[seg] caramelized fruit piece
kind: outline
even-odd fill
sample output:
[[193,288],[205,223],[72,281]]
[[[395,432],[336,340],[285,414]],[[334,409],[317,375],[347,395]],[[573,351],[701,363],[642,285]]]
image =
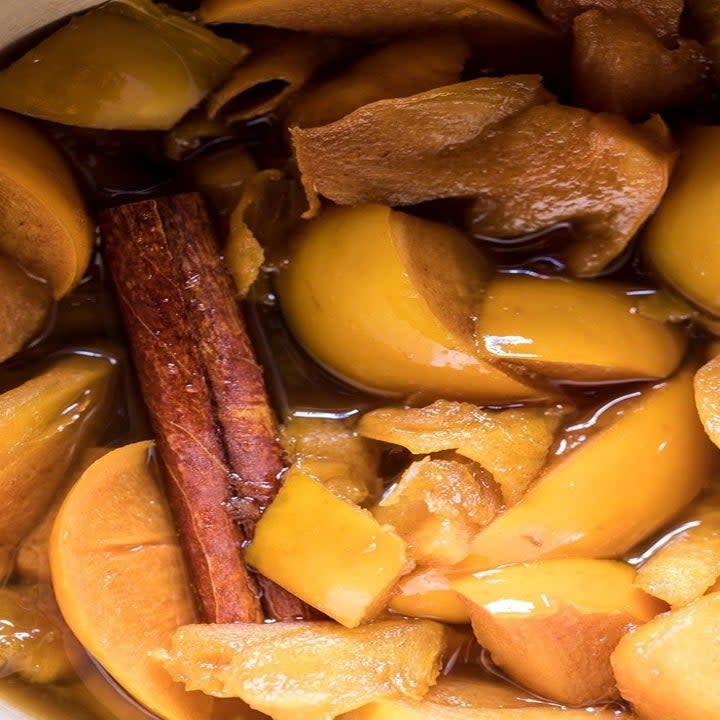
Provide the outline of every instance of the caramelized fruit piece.
[[624,698],[632,703],[637,714],[644,720],[696,720],[720,717],[720,686],[717,682],[717,670],[720,665],[720,643],[716,640],[720,635],[720,593],[714,593],[698,599],[682,609],[663,614],[623,638],[612,656],[612,663],[619,690]]
[[495,680],[471,677],[467,678],[452,675],[441,677],[421,702],[404,699],[375,701],[359,709],[341,716],[340,720],[631,720],[634,716],[630,713],[609,709],[605,710],[569,709],[561,706],[539,703],[537,698],[517,688]]
[[410,569],[403,541],[391,531],[382,527],[369,512],[339,498],[309,475],[298,468],[286,478],[283,486],[257,524],[255,535],[246,552],[247,561],[261,573],[310,605],[320,610],[347,627],[354,627],[372,618],[382,610],[398,577]]
[[40,332],[50,308],[51,302],[47,286],[29,276],[13,261],[0,255],[0,362],[12,357]]
[[452,450],[478,463],[492,475],[494,481],[501,487],[505,504],[509,506],[518,501],[529,484],[542,468],[560,420],[558,411],[541,408],[516,408],[498,411],[484,410],[472,404],[439,400],[424,408],[383,408],[364,414],[358,425],[358,432],[366,437],[401,445],[416,455]]
[[479,643],[490,652],[495,663],[513,679],[544,697],[567,705],[592,705],[618,698],[610,663],[610,654],[619,640],[631,627],[647,621],[666,608],[664,604],[633,586],[635,571],[630,567],[617,561],[585,559],[556,559],[525,564],[511,565],[453,580],[450,585],[467,600],[474,632]]
[[[141,442],[112,451],[93,464],[82,476],[65,499],[55,522],[50,542],[50,558],[54,591],[63,616],[73,632],[88,651],[123,688],[151,711],[168,720],[206,720],[213,717],[213,700],[199,693],[189,693],[174,682],[149,652],[170,642],[171,635],[179,626],[196,621],[195,609],[176,534],[165,498],[158,484],[155,465],[150,455],[151,443]],[[238,707],[236,719],[256,716]]]
[[720,6],[713,0],[688,0],[684,3],[691,22],[693,34],[702,41],[711,64],[711,75],[716,85],[720,82]]
[[554,557],[611,557],[621,555],[662,526],[685,507],[711,478],[717,465],[718,452],[705,435],[695,409],[692,390],[692,372],[687,368],[665,383],[632,393],[623,401],[615,401],[601,414],[597,412],[574,426],[583,441],[554,458],[520,502],[499,516],[474,538],[470,559],[463,562],[463,568],[470,572],[491,568],[507,563]]
[[94,231],[73,178],[62,156],[44,137],[25,121],[0,110],[0,239],[0,249],[33,274],[47,281],[55,298],[61,297],[79,282],[87,267],[94,243]]
[[720,354],[702,366],[697,372],[694,379],[695,398],[698,412],[706,432],[715,445],[720,446]]
[[66,481],[59,490],[50,506],[42,519],[19,544],[15,558],[15,570],[25,582],[50,582],[51,577],[49,561],[49,540],[55,520],[67,492],[87,468],[107,452],[106,448],[92,448],[82,453],[70,472]]
[[652,29],[657,37],[675,36],[678,32],[683,6],[683,0],[538,0],[538,6],[542,13],[555,24],[566,30],[570,30],[575,17],[589,9],[596,8],[612,13],[621,13],[641,21],[648,27]]
[[9,559],[18,543],[42,518],[58,489],[65,482],[65,474],[80,448],[99,432],[107,418],[108,403],[113,367],[107,358],[75,355],[66,357],[56,362],[41,374],[19,386],[0,395],[0,552],[5,559]]
[[171,10],[164,10],[149,0],[113,0],[74,18],[0,73],[0,106],[21,113],[65,124],[108,129],[168,129],[227,76],[233,66],[245,57],[247,49],[220,37]]
[[682,330],[637,314],[635,297],[629,294],[630,289],[610,282],[573,280],[565,278],[541,278],[529,275],[501,274],[490,281],[478,313],[476,331],[479,344],[489,356],[519,365],[545,376],[567,382],[597,383],[666,377],[676,369],[683,356],[686,340]]
[[665,601],[674,607],[684,606],[705,593],[720,576],[720,498],[715,492],[692,505],[677,523],[682,530],[674,533],[668,542],[661,547],[640,567],[637,577],[637,585],[648,593]]
[[25,680],[33,683],[44,684],[66,681],[73,676],[73,665],[66,651],[65,636],[68,632],[57,612],[50,587],[37,585],[7,586],[0,589],[0,664],[3,676],[16,673]]
[[618,113],[633,119],[642,119],[652,113],[666,108],[684,105],[698,99],[704,89],[705,60],[702,46],[695,41],[682,38],[671,48],[666,47],[651,29],[635,19],[619,14],[609,14],[599,10],[590,10],[577,17],[573,24],[574,40],[573,71],[576,102],[592,110]]
[[331,208],[302,228],[294,239],[289,263],[279,272],[278,287],[281,304],[289,325],[302,344],[322,365],[349,382],[379,393],[401,395],[422,391],[437,397],[463,397],[488,401],[503,401],[541,398],[544,394],[485,362],[474,355],[472,318],[489,272],[487,261],[458,230],[378,206],[352,208]]
[[180,628],[173,636],[169,651],[158,653],[170,675],[189,689],[197,689],[218,697],[238,697],[277,720],[331,720],[339,714],[383,697],[422,697],[433,683],[440,669],[440,657],[446,644],[445,629],[432,621],[388,620],[349,630],[330,622],[214,625],[192,625]]
[[498,487],[477,464],[457,456],[457,458],[425,458],[410,465],[404,472],[398,482],[373,510],[374,517],[383,525],[391,525],[408,546],[409,556],[417,563],[423,565],[448,565],[458,562],[467,556],[471,538],[492,520],[502,505],[502,498]]
[[294,102],[289,112],[288,125],[297,125],[301,127],[314,127],[332,122],[369,103],[383,99],[404,97],[454,83],[459,81],[464,65],[470,54],[470,48],[461,38],[453,34],[439,34],[397,39],[370,52],[338,75],[305,90]]
[[360,6],[353,0],[338,0],[322,5],[306,0],[289,3],[284,0],[203,0],[200,11],[201,20],[208,23],[232,22],[264,25],[314,32],[356,36],[379,36],[459,28],[486,41],[525,41],[552,36],[552,32],[541,19],[509,0],[432,0],[419,4],[411,0],[397,0],[390,5],[383,0],[367,0]]
[[292,465],[290,472],[295,468],[317,480],[339,497],[349,502],[360,504],[379,495],[382,489],[379,474],[380,451],[378,445],[358,435],[347,420],[292,417],[282,427],[283,446]]
[[434,89],[408,97],[382,100],[367,105],[329,125],[308,129],[292,128],[291,132],[295,153],[313,213],[318,207],[317,195],[322,195],[341,205],[356,205],[370,201],[390,205],[408,205],[439,197],[474,195],[473,174],[484,152],[483,134],[491,127],[534,105],[551,101],[552,95],[544,89],[540,75],[518,75],[497,78],[482,78]]
[[693,127],[681,140],[681,155],[669,188],[656,214],[649,224],[645,237],[644,251],[648,261],[670,285],[696,305],[712,315],[720,316],[720,280],[714,270],[720,266],[720,244],[716,243],[720,152],[720,127]]
[[573,275],[594,276],[621,253],[658,204],[666,188],[674,158],[668,130],[658,117],[648,126],[632,126],[625,119],[552,103],[535,76],[519,76],[483,78],[401,99],[379,101],[363,107],[336,122],[321,127],[291,130],[295,153],[312,209],[317,208],[317,194],[344,206],[371,202],[402,206],[446,197],[477,198],[469,215],[473,234],[498,238],[514,238],[569,222],[577,239],[561,253]]
[[466,624],[471,621],[467,607],[458,594],[451,587],[445,570],[437,568],[420,568],[400,580],[387,607],[395,613],[412,617],[435,619],[450,624]]
[[288,36],[274,45],[254,53],[250,59],[235,70],[227,81],[208,98],[207,111],[210,119],[222,116],[230,122],[242,122],[277,111],[288,100],[305,86],[322,66],[336,60],[343,50],[343,45],[339,40],[302,34]]

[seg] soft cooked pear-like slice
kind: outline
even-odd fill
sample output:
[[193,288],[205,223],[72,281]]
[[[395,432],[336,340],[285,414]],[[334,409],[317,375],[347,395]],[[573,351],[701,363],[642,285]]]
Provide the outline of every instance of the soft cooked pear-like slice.
[[319,68],[337,58],[343,47],[340,41],[303,34],[289,37],[272,47],[261,50],[248,61],[237,68],[223,85],[210,95],[207,102],[207,112],[211,120],[220,115],[231,122],[239,122],[270,113],[277,109],[294,94],[301,90]]
[[19,544],[15,557],[15,570],[24,582],[50,582],[51,578],[49,559],[49,540],[55,520],[67,492],[89,466],[109,451],[105,448],[90,448],[82,453],[69,474],[66,483],[59,490],[55,498],[42,519]]
[[38,334],[44,323],[51,304],[51,299],[46,285],[29,276],[12,260],[0,255],[0,362],[13,356]]
[[476,331],[479,346],[491,357],[516,364],[559,381],[587,384],[663,378],[671,374],[681,362],[686,344],[685,335],[680,329],[637,313],[636,300],[629,287],[610,282],[578,280],[558,277],[542,278],[533,275],[499,274],[488,285],[485,297],[478,311]]
[[715,491],[695,502],[677,522],[678,529],[638,570],[637,585],[650,594],[663,600],[675,608],[686,605],[706,592],[720,578],[720,496]]
[[89,262],[94,242],[93,228],[74,180],[62,156],[40,133],[27,123],[9,113],[0,111],[0,251],[15,259],[21,266],[47,282],[55,298],[61,297],[79,282]]
[[0,73],[0,106],[21,113],[65,124],[108,129],[169,129],[226,77],[234,65],[247,56],[246,48],[218,36],[174,11],[163,9],[149,0],[114,0],[74,18]]
[[629,712],[612,709],[570,709],[559,705],[542,703],[538,698],[515,687],[497,680],[483,677],[460,677],[453,675],[441,677],[420,702],[407,699],[387,699],[375,701],[359,709],[340,716],[339,720],[631,720],[635,717]]
[[4,555],[12,554],[16,546],[41,519],[48,508],[55,494],[65,481],[65,474],[80,449],[97,435],[107,418],[113,366],[108,358],[75,355],[57,361],[41,374],[19,386],[0,395],[0,551]]
[[713,442],[720,447],[720,355],[717,355],[701,367],[695,375],[694,382],[695,398],[698,412],[706,432]]
[[720,591],[700,598],[683,608],[661,615],[624,637],[618,645],[611,659],[618,687],[623,697],[632,703],[637,714],[644,720],[709,720],[720,716],[720,686],[717,682],[717,675],[720,664]]
[[412,565],[406,558],[405,544],[395,533],[379,524],[368,511],[339,498],[310,475],[297,468],[287,476],[280,491],[258,522],[254,537],[246,552],[247,561],[262,574],[301,599],[347,627],[354,627],[374,617],[382,610],[397,579],[411,569]]
[[387,620],[348,630],[330,622],[214,625],[191,625],[181,628],[173,635],[169,649],[156,653],[172,677],[191,690],[199,690],[217,697],[238,697],[276,720],[331,720],[341,713],[361,706],[375,699],[399,697],[421,698],[435,681],[440,669],[440,660],[446,644],[446,631],[440,624],[425,620]]
[[562,451],[547,466],[519,503],[500,515],[474,538],[470,556],[461,566],[470,573],[508,563],[555,557],[613,557],[621,555],[665,524],[687,506],[712,477],[718,462],[717,450],[705,435],[695,409],[692,385],[692,368],[685,368],[669,381],[646,389],[637,390],[611,403],[570,427],[560,446]]
[[631,628],[649,620],[667,608],[664,604],[634,586],[635,572],[631,567],[617,561],[566,558],[511,565],[452,580],[450,585],[465,598],[468,604],[474,632],[479,643],[490,652],[495,663],[513,679],[542,696],[563,704],[580,706],[598,704],[618,698],[609,657],[621,637]]
[[379,445],[359,435],[347,420],[293,417],[282,426],[282,442],[293,468],[297,468],[312,476],[342,499],[358,504],[379,496],[382,488],[379,473],[380,454]]
[[697,306],[716,317],[720,315],[720,280],[714,270],[720,266],[720,246],[715,240],[718,199],[720,195],[720,169],[720,127],[703,126],[690,129],[682,138],[680,159],[669,188],[656,214],[649,223],[645,236],[644,253],[649,263],[677,291]]
[[[168,645],[177,627],[197,621],[190,588],[175,528],[157,477],[157,471],[149,442],[140,442],[112,451],[94,463],[82,476],[67,496],[56,519],[50,541],[50,556],[53,586],[58,604],[65,620],[85,648],[126,691],[149,710],[166,720],[212,720],[214,708],[230,701],[214,701],[200,693],[190,693],[173,681],[149,653],[156,648]],[[234,706],[233,720],[249,720],[257,718],[246,706]]]
[[374,102],[329,125],[306,129],[294,128],[291,132],[296,155],[313,212],[318,208],[317,194],[324,195],[338,204],[351,205],[376,202],[388,205],[408,205],[439,197],[471,196],[475,193],[469,178],[484,151],[483,134],[488,128],[534,105],[551,101],[552,95],[544,89],[540,75],[518,75],[498,78],[482,78],[434,89],[407,97]]
[[632,119],[643,119],[651,113],[670,107],[682,106],[695,100],[703,93],[706,64],[702,47],[697,41],[681,38],[673,48],[666,47],[650,28],[638,21],[622,14],[610,14],[594,8],[578,16],[574,22],[573,66],[575,98],[579,104],[594,111],[616,112]]
[[571,223],[577,239],[562,253],[572,273],[593,276],[620,254],[663,197],[674,160],[666,128],[658,118],[649,126],[632,126],[622,118],[551,103],[534,76],[509,76],[501,78],[483,78],[409,97],[372,103],[327,126],[291,129],[295,153],[312,208],[317,209],[317,194],[344,206],[371,203],[406,205],[447,197],[477,198],[470,216],[474,235],[511,238],[542,230],[560,223]]
[[480,359],[475,351],[472,319],[490,271],[488,261],[458,230],[375,205],[352,208],[330,208],[300,229],[292,241],[290,262],[282,268],[277,279],[280,303],[291,330],[314,358],[336,375],[352,383],[380,394],[403,396],[417,391],[433,397],[464,398],[488,402],[546,398],[547,394]]
[[683,11],[684,0],[538,0],[538,6],[543,14],[555,24],[566,30],[570,30],[575,17],[588,10],[596,8],[612,13],[621,13],[641,21],[648,27],[652,29],[658,37],[672,37],[678,33],[681,15]]
[[505,504],[509,506],[517,502],[543,466],[560,420],[560,414],[555,410],[531,407],[497,411],[485,410],[471,404],[439,400],[428,406],[420,408],[383,408],[366,413],[359,421],[358,432],[368,438],[401,445],[416,455],[452,450],[480,464],[501,488]]
[[409,465],[393,488],[372,511],[379,523],[391,525],[407,545],[410,557],[419,565],[449,565],[461,561],[468,553],[470,541],[478,531],[493,519],[502,505],[502,496],[497,485],[480,466],[459,456],[445,458],[425,458]]
[[372,37],[449,29],[461,29],[486,41],[499,40],[531,40],[551,36],[552,32],[540,18],[510,0],[431,0],[421,3],[410,0],[395,0],[390,4],[382,0],[366,0],[359,6],[355,0],[338,0],[325,4],[304,0],[289,2],[285,0],[204,0],[200,9],[200,18],[207,23],[232,22],[265,25],[296,30],[343,35]]
[[430,568],[420,568],[402,578],[396,587],[388,605],[389,610],[404,616],[434,619],[450,624],[468,624],[470,620],[468,609],[457,592],[452,589],[445,570],[432,567]]
[[418,37],[403,38],[392,41],[370,52],[337,76],[304,91],[293,104],[287,120],[288,124],[303,127],[314,127],[335,121],[364,105],[383,99],[404,97],[458,82],[470,52],[469,46],[455,34],[438,34]]

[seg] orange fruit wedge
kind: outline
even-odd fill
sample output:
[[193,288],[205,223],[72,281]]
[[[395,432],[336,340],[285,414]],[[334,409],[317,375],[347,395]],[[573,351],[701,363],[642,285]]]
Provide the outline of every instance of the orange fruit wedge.
[[220,717],[244,720],[260,717],[235,700],[217,700],[198,692],[186,692],[149,653],[168,644],[177,627],[197,622],[191,591],[172,520],[158,481],[150,442],[140,442],[112,451],[95,462],[86,470],[66,498],[57,516],[50,539],[50,565],[57,602],[66,621],[81,643],[128,693],[164,720],[207,720]]

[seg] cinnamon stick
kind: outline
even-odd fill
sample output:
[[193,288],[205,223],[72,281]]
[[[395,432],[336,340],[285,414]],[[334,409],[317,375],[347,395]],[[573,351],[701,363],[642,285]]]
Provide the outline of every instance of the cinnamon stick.
[[257,520],[278,490],[283,463],[277,428],[268,400],[263,381],[234,293],[231,280],[222,263],[205,206],[199,194],[191,193],[168,198],[140,202],[103,211],[100,220],[106,255],[133,352],[136,369],[155,434],[168,495],[190,571],[201,616],[205,622],[260,622],[266,617],[282,620],[310,617],[311,612],[301,601],[261,576],[250,575],[240,553],[244,542],[252,538]]

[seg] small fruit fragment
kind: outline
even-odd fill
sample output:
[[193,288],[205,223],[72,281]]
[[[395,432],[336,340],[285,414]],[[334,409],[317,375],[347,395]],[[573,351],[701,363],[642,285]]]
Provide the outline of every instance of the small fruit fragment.
[[24,114],[65,124],[96,128],[157,130],[170,128],[226,77],[234,65],[246,56],[247,49],[228,40],[221,38],[177,12],[163,8],[147,0],[114,0],[75,17],[0,73],[0,106]]
[[642,565],[638,571],[636,584],[646,592],[663,600],[675,608],[686,605],[710,589],[720,576],[720,499],[716,492],[695,502],[677,523],[679,530]]
[[445,571],[437,568],[419,568],[400,580],[388,604],[388,609],[395,613],[411,617],[434,619],[450,624],[469,624],[470,618],[466,604],[452,588]]
[[348,630],[330,622],[214,625],[191,625],[181,628],[173,635],[169,650],[156,653],[174,680],[184,683],[189,690],[199,690],[217,697],[239,697],[253,707],[272,716],[276,720],[330,720],[338,715],[383,697],[402,697],[421,698],[435,681],[446,642],[446,632],[440,624],[425,620],[387,620]]
[[659,616],[623,638],[612,655],[612,665],[621,695],[633,704],[634,709],[643,720],[696,720],[720,717],[720,686],[717,682],[717,670],[720,665],[720,643],[716,640],[720,635],[720,592],[700,597],[685,607]]
[[[463,569],[473,572],[509,563],[552,557],[612,557],[621,555],[662,526],[689,504],[713,475],[718,461],[717,449],[707,439],[697,416],[692,391],[692,368],[685,368],[670,380],[653,387],[632,392],[570,427],[561,444],[562,452],[552,460],[520,502],[499,516],[474,538],[470,557],[463,564]],[[574,445],[579,433],[581,443]]]
[[706,432],[715,445],[720,446],[720,354],[702,366],[697,372],[694,379],[695,398],[698,412]]
[[644,119],[651,113],[671,107],[687,105],[703,94],[706,64],[702,46],[694,40],[679,37],[670,49],[658,38],[653,30],[640,21],[621,13],[608,13],[598,9],[592,9],[578,16],[574,21],[573,70],[576,103],[597,112],[614,112],[636,120]]
[[100,448],[91,448],[83,452],[69,474],[68,480],[60,489],[42,520],[23,538],[18,547],[15,559],[15,569],[24,582],[50,582],[51,578],[48,550],[51,533],[57,515],[67,492],[87,468],[106,453],[108,449]]
[[[200,693],[188,693],[174,682],[149,654],[151,650],[169,643],[173,632],[181,625],[196,622],[196,615],[178,540],[165,498],[159,486],[150,442],[140,442],[112,451],[97,461],[83,474],[65,499],[56,519],[50,541],[50,558],[54,591],[63,617],[85,648],[126,691],[151,711],[168,720],[210,720],[214,702]],[[237,709],[237,719],[253,717],[248,710]]]
[[65,482],[65,474],[81,447],[95,436],[103,426],[107,414],[113,368],[108,358],[76,355],[63,358],[34,378],[0,396],[0,552],[5,556],[12,555],[17,545],[40,521],[58,489]]
[[51,301],[47,286],[29,276],[11,260],[0,254],[0,362],[12,357],[40,332],[50,308]]
[[668,189],[657,212],[650,222],[645,235],[644,253],[648,261],[672,287],[697,306],[714,316],[720,316],[720,280],[714,271],[720,264],[720,245],[717,241],[717,220],[720,197],[720,127],[693,127],[682,137],[680,158]]
[[368,438],[401,445],[416,455],[452,450],[480,464],[501,488],[506,506],[518,501],[530,483],[542,468],[561,417],[559,411],[532,407],[497,411],[485,410],[471,404],[439,400],[428,406],[420,408],[382,408],[364,414],[358,424],[358,432]]
[[441,677],[422,700],[414,701],[407,699],[379,700],[341,716],[338,720],[630,720],[634,717],[631,713],[612,709],[598,709],[590,712],[584,708],[573,709],[538,702],[538,698],[506,683],[481,677],[466,677],[452,675]]
[[42,684],[66,681],[73,676],[73,666],[65,648],[64,636],[69,633],[61,619],[55,605],[50,587],[42,585],[0,587],[0,664],[3,676],[17,673],[25,680],[33,683]]
[[499,274],[490,282],[479,310],[476,330],[479,346],[491,357],[521,366],[559,381],[590,384],[666,377],[674,371],[682,359],[686,338],[681,330],[637,314],[635,298],[629,294],[630,288],[600,280],[587,281],[556,277],[548,278],[515,274]]
[[455,458],[425,458],[410,465],[393,488],[373,510],[373,515],[382,525],[391,525],[407,545],[409,556],[419,565],[449,565],[458,562],[468,555],[471,538],[494,518],[502,505],[502,499],[498,486],[479,465],[459,456]]
[[296,468],[316,479],[341,499],[360,505],[369,499],[378,497],[381,491],[381,481],[379,475],[380,452],[378,445],[358,434],[347,420],[309,418],[293,416],[282,426],[282,443],[292,465],[289,472]]
[[291,329],[308,351],[325,367],[347,381],[381,394],[402,395],[422,391],[437,397],[463,397],[487,401],[502,401],[541,398],[544,394],[483,361],[473,352],[472,319],[489,271],[488,262],[461,233],[449,227],[396,212],[380,205],[351,208],[330,208],[304,226],[295,238],[290,260],[277,279],[281,305]]
[[510,565],[452,580],[450,585],[467,600],[473,627],[478,642],[490,652],[495,663],[513,679],[544,697],[568,705],[594,705],[618,698],[610,663],[610,654],[619,640],[631,627],[647,621],[666,608],[665,604],[634,587],[635,571],[629,566],[616,561],[571,558]]
[[339,498],[312,477],[299,469],[287,477],[280,491],[258,522],[253,540],[246,551],[246,560],[262,574],[306,602],[347,627],[354,627],[372,618],[384,608],[390,592],[398,578],[410,569],[403,541],[391,531],[382,527],[368,512]]
[[48,140],[24,120],[4,111],[0,112],[0,250],[30,272],[46,281],[56,299],[64,295],[78,283],[87,268],[94,243],[94,230],[75,182],[62,156]]
[[679,30],[680,20],[684,5],[683,0],[538,0],[538,7],[547,18],[564,30],[570,30],[575,17],[592,8],[597,8],[610,12],[620,12],[641,22],[647,27],[652,29],[657,37],[675,38]]

